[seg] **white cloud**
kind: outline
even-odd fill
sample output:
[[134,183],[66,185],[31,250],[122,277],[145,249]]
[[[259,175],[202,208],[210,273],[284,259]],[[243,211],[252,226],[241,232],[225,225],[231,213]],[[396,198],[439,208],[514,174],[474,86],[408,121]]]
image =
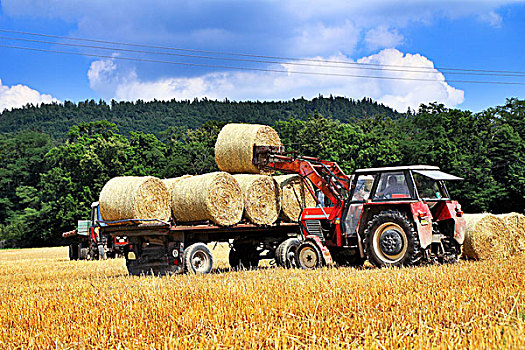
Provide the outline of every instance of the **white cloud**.
[[502,24],[502,17],[494,11],[489,11],[491,12],[481,14],[480,17],[481,20],[496,28],[500,28]]
[[365,35],[365,42],[370,50],[375,50],[383,48],[393,48],[402,43],[404,38],[399,34],[397,30],[393,29],[391,30],[387,27],[383,25],[369,30]]
[[351,54],[364,33],[367,37],[369,44],[377,49],[394,46],[402,40],[401,31],[415,24],[431,23],[442,18],[459,19],[470,17],[479,18],[493,26],[501,26],[502,18],[495,11],[506,5],[524,0],[437,1],[405,0],[345,0],[329,1],[309,0],[265,1],[247,2],[235,0],[207,1],[180,0],[175,7],[171,1],[152,2],[145,5],[141,0],[116,0],[112,1],[96,0],[1,0],[2,11],[8,16],[19,17],[58,18],[75,25],[77,29],[73,36],[105,39],[114,41],[133,42],[164,45],[234,51],[256,51],[260,52],[279,51],[279,55],[290,55],[302,57],[314,55],[329,56],[344,49]]
[[[150,81],[140,79],[135,72],[120,72],[117,64],[110,60],[93,62],[88,75],[92,87],[107,99],[114,98],[118,100],[134,100],[139,99],[148,100],[189,99],[206,97],[211,99],[252,100],[282,100],[301,97],[312,98],[319,94],[351,97],[357,99],[370,97],[403,112],[409,107],[417,109],[421,103],[437,101],[453,108],[464,101],[464,93],[446,83],[443,76],[426,57],[416,54],[404,54],[394,49],[385,49],[377,54],[361,58],[356,62],[368,64],[395,65],[394,71],[385,71],[369,70],[364,68],[378,68],[373,66],[361,66],[357,69],[349,69],[357,63],[341,53],[327,58],[313,57],[318,60],[346,62],[345,68],[333,68],[334,64],[329,62],[314,64],[310,66],[300,66],[280,65],[271,68],[288,71],[287,73],[267,72],[234,72],[212,73],[190,78],[166,78]],[[422,80],[404,80],[370,79],[363,76],[389,77]],[[412,72],[414,66],[426,68],[425,73]],[[332,74],[336,72],[347,76],[319,75],[319,73]],[[293,74],[297,71],[313,74]],[[112,87],[110,92],[107,87]]]
[[321,55],[327,52],[339,52],[345,50],[353,52],[358,42],[360,35],[360,29],[356,27],[353,22],[347,20],[339,26],[335,25],[328,26],[321,23],[314,25],[310,24],[302,28],[300,35],[292,40],[296,48],[301,54],[306,56],[317,55]]
[[24,106],[28,104],[38,105],[42,103],[46,103],[59,102],[58,100],[50,95],[46,94],[42,94],[36,90],[32,89],[27,86],[18,84],[10,87],[2,84],[1,78],[0,81],[0,113],[6,109],[19,108]]

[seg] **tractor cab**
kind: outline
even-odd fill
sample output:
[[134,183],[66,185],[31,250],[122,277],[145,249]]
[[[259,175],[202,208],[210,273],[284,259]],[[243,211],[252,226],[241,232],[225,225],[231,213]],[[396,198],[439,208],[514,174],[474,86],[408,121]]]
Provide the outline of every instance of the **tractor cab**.
[[[413,230],[415,234],[412,240],[417,242],[416,246],[424,252],[428,249],[428,253],[442,258],[447,254],[457,254],[458,246],[463,243],[465,225],[460,205],[450,197],[444,181],[463,180],[456,176],[442,172],[438,167],[425,165],[360,169],[354,172],[352,180],[351,190],[343,212],[341,231],[348,238],[357,238],[361,243],[361,249],[363,256],[368,251],[367,257],[378,265],[396,265],[408,253],[403,251],[411,234],[403,231]],[[421,253],[416,251],[410,259]]]

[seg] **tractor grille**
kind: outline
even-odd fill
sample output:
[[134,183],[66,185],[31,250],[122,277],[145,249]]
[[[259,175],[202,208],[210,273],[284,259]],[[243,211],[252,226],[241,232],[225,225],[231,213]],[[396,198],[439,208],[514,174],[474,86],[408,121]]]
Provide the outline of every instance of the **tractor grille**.
[[306,228],[309,234],[312,235],[319,236],[317,237],[323,238],[322,227],[321,229],[321,224],[320,220],[306,220],[305,222]]

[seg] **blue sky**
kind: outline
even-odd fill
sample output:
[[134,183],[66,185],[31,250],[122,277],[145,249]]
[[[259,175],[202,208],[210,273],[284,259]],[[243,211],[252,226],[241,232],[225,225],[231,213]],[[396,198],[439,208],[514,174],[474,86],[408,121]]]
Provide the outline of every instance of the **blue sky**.
[[[30,103],[87,99],[146,100],[207,98],[238,100],[287,100],[292,98],[336,95],[358,99],[370,97],[401,111],[434,101],[453,107],[478,111],[504,103],[510,97],[525,98],[525,85],[472,84],[457,81],[475,80],[525,83],[525,1],[396,1],[392,0],[346,1],[316,1],[310,0],[270,1],[224,0],[209,1],[59,0],[0,0],[0,110]],[[199,58],[124,52],[115,48],[158,52],[167,50],[112,45],[113,50],[60,46],[74,42],[61,38],[52,38],[9,32],[5,30],[155,46],[315,60],[309,61],[274,60],[243,56],[214,55],[214,60]],[[520,76],[500,76],[458,75],[451,68],[522,72]],[[184,62],[194,64],[243,67],[256,70],[244,70],[123,60],[122,58]],[[20,50],[1,46],[17,46],[107,56],[111,58]],[[225,58],[273,61],[269,62],[252,62],[229,60]],[[27,39],[54,42],[59,44],[29,42],[14,39]],[[74,44],[105,46],[109,45],[77,41]],[[211,54],[171,51],[202,56]],[[371,75],[394,79],[370,79]],[[423,67],[424,73],[414,71],[414,67]],[[296,74],[297,70],[309,74]]]

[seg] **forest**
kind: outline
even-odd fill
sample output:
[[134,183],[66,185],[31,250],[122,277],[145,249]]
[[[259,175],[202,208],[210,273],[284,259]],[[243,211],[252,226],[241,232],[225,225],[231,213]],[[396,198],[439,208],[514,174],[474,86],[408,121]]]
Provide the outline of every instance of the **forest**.
[[83,122],[108,121],[116,125],[121,134],[128,135],[137,130],[162,138],[162,132],[171,127],[197,128],[209,121],[253,123],[272,125],[275,121],[296,117],[302,120],[316,111],[321,114],[343,122],[349,122],[362,117],[380,115],[397,118],[400,114],[387,107],[368,98],[357,100],[332,96],[326,97],[320,96],[309,101],[302,98],[288,101],[266,102],[255,101],[237,102],[227,100],[219,101],[206,99],[159,101],[146,102],[139,100],[132,102],[119,102],[112,100],[109,105],[104,101],[88,100],[77,104],[67,101],[62,104],[56,103],[39,106],[28,105],[20,109],[6,110],[0,113],[0,134],[26,130],[36,131],[48,134],[57,140],[64,141],[70,128]]
[[[445,107],[436,103],[420,106],[419,110],[401,114],[368,99],[360,101],[321,97],[310,101],[301,99],[287,102],[250,102],[210,101],[112,103],[111,107],[102,102],[70,103],[26,107],[0,113],[0,239],[17,246],[63,245],[61,233],[73,229],[77,220],[88,218],[90,204],[97,200],[102,187],[112,177],[126,175],[149,175],[165,178],[216,171],[214,152],[215,139],[222,126],[229,121],[269,124],[276,129],[288,150],[295,150],[302,155],[314,156],[338,162],[345,172],[350,173],[356,168],[417,164],[437,165],[443,170],[466,180],[448,185],[453,197],[459,200],[466,212],[523,212],[525,207],[525,100],[508,99],[505,104],[478,113]],[[187,109],[183,112],[174,112],[178,108]],[[68,109],[76,112],[68,115]]]

